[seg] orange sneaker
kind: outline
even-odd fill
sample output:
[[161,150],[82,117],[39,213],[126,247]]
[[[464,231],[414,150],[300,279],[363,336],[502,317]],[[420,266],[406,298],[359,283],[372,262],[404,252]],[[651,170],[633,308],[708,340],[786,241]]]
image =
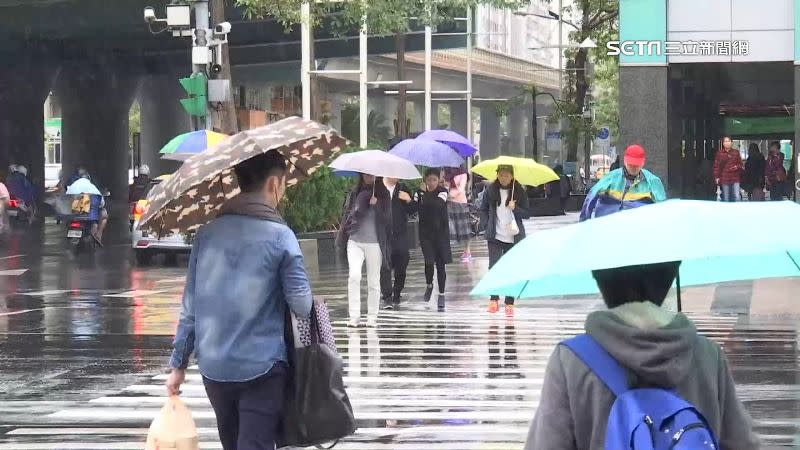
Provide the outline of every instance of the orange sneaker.
[[497,312],[499,307],[499,301],[497,300],[490,300],[490,303],[487,311],[492,314]]
[[505,305],[505,313],[506,317],[514,317],[515,314],[514,305]]

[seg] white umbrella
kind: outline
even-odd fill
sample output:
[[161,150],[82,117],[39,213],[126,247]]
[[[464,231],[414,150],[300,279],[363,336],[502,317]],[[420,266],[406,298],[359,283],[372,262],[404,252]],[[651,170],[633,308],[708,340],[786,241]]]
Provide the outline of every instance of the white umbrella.
[[341,175],[342,172],[350,174],[366,174],[375,176],[408,180],[423,178],[412,162],[380,150],[365,150],[357,152],[344,154],[335,159],[330,165],[330,168]]
[[83,194],[98,195],[102,195],[96,186],[93,185],[89,179],[84,178],[80,178],[67,188],[66,195],[78,195]]

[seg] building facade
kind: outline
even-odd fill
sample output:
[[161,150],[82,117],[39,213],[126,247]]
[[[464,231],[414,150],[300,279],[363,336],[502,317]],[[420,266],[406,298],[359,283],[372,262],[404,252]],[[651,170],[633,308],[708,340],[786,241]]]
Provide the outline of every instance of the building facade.
[[797,139],[798,125],[795,106],[800,98],[796,86],[800,76],[800,0],[620,0],[620,42],[611,50],[620,56],[620,133],[623,146],[637,141],[648,149],[648,165],[666,181],[672,195],[703,197],[703,186],[708,186],[707,168],[719,146],[720,137],[727,135],[745,142],[783,141],[787,153],[787,166],[796,173],[792,149]]

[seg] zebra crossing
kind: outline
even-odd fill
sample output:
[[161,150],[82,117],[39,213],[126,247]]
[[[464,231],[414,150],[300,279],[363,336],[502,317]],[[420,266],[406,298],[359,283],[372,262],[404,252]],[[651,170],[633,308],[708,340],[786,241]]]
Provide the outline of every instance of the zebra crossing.
[[[566,310],[562,308],[521,306],[514,319],[488,314],[477,308],[460,308],[440,314],[433,312],[432,305],[423,304],[420,308],[382,313],[377,329],[347,329],[343,320],[334,323],[338,348],[345,364],[345,381],[359,427],[355,435],[344,440],[336,447],[343,449],[417,449],[510,450],[523,448],[529,422],[535,413],[548,357],[559,341],[580,332],[586,315],[592,308]],[[166,375],[160,374],[129,386],[115,394],[88,400],[42,417],[35,423],[14,429],[0,437],[0,449],[30,450],[49,449],[141,449],[151,420],[164,402]],[[201,449],[218,449],[214,415],[206,396],[196,367],[190,367],[182,394],[197,424]],[[734,328],[736,317],[693,316],[700,328],[709,336],[724,339]]]

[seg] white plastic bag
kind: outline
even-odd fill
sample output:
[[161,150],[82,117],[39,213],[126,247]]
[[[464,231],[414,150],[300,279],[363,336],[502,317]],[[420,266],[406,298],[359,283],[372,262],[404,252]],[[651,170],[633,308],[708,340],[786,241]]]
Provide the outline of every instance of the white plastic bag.
[[176,396],[171,396],[152,423],[148,435],[145,450],[199,450],[199,445],[196,427],[190,411],[184,403]]
[[509,231],[513,237],[518,235],[520,231],[517,223],[515,217],[509,225]]

